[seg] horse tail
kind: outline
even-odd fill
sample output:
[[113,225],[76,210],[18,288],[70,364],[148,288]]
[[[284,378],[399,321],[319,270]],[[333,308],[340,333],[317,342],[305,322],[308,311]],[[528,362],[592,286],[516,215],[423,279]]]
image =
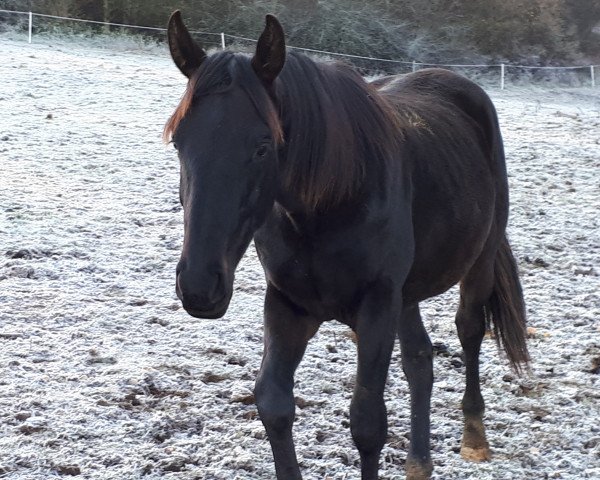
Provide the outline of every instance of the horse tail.
[[516,262],[506,236],[504,236],[496,255],[494,263],[494,284],[492,293],[485,308],[487,321],[493,325],[493,332],[499,347],[503,347],[513,368],[519,373],[523,372],[523,367],[528,368],[530,358],[526,342],[526,310]]

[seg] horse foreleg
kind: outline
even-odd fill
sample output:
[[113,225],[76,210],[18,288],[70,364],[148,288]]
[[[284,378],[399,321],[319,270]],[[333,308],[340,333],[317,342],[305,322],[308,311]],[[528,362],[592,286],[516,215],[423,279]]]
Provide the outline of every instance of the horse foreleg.
[[419,310],[418,303],[405,307],[398,323],[398,335],[401,346],[402,367],[409,383],[411,402],[411,442],[406,464],[407,480],[425,480],[430,478],[432,471],[432,464],[430,454],[430,403],[433,380],[432,353],[432,346],[428,335],[423,325]]
[[350,409],[351,431],[353,439],[359,451],[361,462],[362,480],[374,480],[378,478],[378,467],[380,454],[387,436],[387,413],[383,396],[387,375],[395,338],[395,329],[394,314],[375,315],[367,308],[359,316],[356,329],[357,333],[358,360],[356,381]]
[[255,397],[260,417],[267,432],[274,458],[277,480],[297,480],[302,478],[299,469],[292,436],[292,427],[295,415],[295,405],[293,393],[294,373],[304,353],[309,340],[319,328],[319,323],[311,317],[302,314],[273,287],[268,285],[265,303],[264,332],[264,349],[262,365],[255,385]]

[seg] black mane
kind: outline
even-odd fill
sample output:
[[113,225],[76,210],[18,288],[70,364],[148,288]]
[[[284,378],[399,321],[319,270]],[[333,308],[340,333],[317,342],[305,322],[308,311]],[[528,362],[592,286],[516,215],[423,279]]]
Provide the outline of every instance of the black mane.
[[351,66],[337,62],[317,62],[302,54],[290,52],[280,76],[276,94],[280,102],[280,112],[286,141],[285,150],[285,176],[286,186],[296,192],[308,206],[325,208],[335,205],[348,198],[359,188],[364,178],[370,162],[387,164],[397,150],[398,132],[398,120],[395,108],[370,85]]

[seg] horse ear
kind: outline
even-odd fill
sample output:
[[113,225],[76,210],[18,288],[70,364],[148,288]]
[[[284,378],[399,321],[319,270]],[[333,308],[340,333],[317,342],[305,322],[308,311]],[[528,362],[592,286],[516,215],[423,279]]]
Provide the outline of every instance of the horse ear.
[[266,85],[270,86],[274,81],[284,66],[285,60],[285,41],[283,28],[277,19],[271,15],[267,15],[265,28],[258,41],[256,51],[252,61],[252,65],[254,70],[258,76]]
[[182,21],[180,10],[174,11],[169,19],[167,31],[168,42],[171,55],[174,62],[181,72],[189,79],[192,75],[206,58],[206,54],[200,45],[196,44]]

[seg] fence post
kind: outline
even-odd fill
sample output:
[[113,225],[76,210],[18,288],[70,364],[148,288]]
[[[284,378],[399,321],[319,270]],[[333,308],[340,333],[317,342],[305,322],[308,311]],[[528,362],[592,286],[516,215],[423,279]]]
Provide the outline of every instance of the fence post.
[[594,67],[592,64],[590,67],[591,79],[591,83],[593,89],[595,86],[595,76]]
[[504,90],[505,86],[505,64],[501,64],[501,90]]
[[416,72],[416,63],[414,60],[412,63],[412,71],[413,73]]
[[225,40],[225,35],[222,31],[221,34],[221,44],[223,51],[226,47]]
[[28,41],[30,45],[32,42],[32,13],[30,10],[29,14],[29,18],[28,35]]

